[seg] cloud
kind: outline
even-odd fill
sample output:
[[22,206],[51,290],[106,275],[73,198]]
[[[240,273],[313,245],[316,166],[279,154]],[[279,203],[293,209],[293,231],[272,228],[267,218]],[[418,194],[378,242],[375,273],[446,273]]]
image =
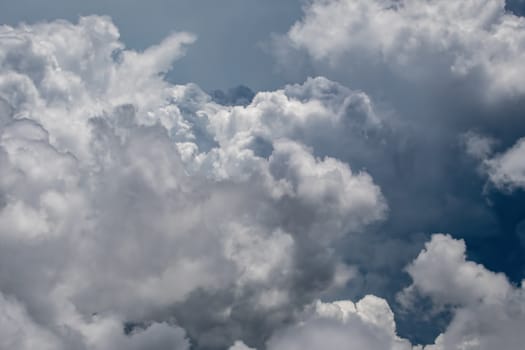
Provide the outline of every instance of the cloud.
[[496,348],[509,349],[519,348],[525,340],[522,331],[525,321],[523,282],[521,288],[511,284],[503,274],[490,271],[481,265],[466,260],[465,243],[460,240],[455,240],[448,235],[437,234],[433,236],[431,241],[427,243],[425,248],[407,269],[413,280],[413,284],[405,290],[401,296],[406,297],[414,293],[430,298],[437,307],[447,305],[452,307],[453,318],[445,331],[436,340],[435,345],[424,347],[429,350],[468,349],[492,349]]
[[230,347],[229,350],[254,350],[246,346],[243,342],[237,341],[236,341],[233,346]]
[[435,234],[412,264],[407,267],[407,271],[414,281],[412,286],[407,289],[406,294],[415,288],[419,293],[431,297],[434,302],[441,305],[468,305],[472,303],[476,304],[481,301],[491,303],[506,297],[511,287],[503,273],[498,274],[488,271],[481,265],[466,260],[466,247],[463,241],[454,239],[448,235]]
[[[502,2],[351,2],[314,0],[305,7],[305,19],[296,23],[278,44],[282,54],[301,54],[315,70],[339,75],[344,83],[356,78],[352,89],[320,76],[272,91],[259,92],[239,103],[220,103],[194,84],[176,85],[164,77],[174,63],[197,38],[190,33],[173,33],[159,44],[139,52],[126,49],[109,17],[83,17],[75,24],[63,21],[0,28],[0,292],[1,346],[31,348],[36,342],[50,349],[190,349],[317,349],[322,347],[345,350],[350,343],[362,349],[422,349],[399,336],[393,312],[398,305],[370,293],[393,294],[402,282],[400,267],[415,255],[424,236],[413,234],[470,220],[473,227],[494,224],[494,217],[481,198],[482,180],[465,183],[467,175],[480,175],[460,149],[484,161],[494,183],[520,187],[520,142],[504,154],[493,153],[499,136],[485,133],[506,100],[515,108],[525,89],[517,77],[522,68],[523,20],[503,11]],[[413,281],[398,297],[408,312],[415,310],[422,299],[433,304],[428,315],[409,314],[420,318],[444,310],[452,316],[449,326],[427,349],[510,348],[521,345],[523,291],[504,277],[466,259],[464,241],[436,234],[406,270]],[[347,295],[351,279],[364,280],[367,288],[359,302],[332,301],[334,295]],[[507,144],[521,128],[511,126],[499,129]],[[333,35],[325,37],[326,25],[336,23]],[[480,133],[467,133],[475,122],[480,124]]]
[[501,189],[512,190],[525,188],[525,140],[522,138],[517,141],[512,147],[500,154],[497,154],[492,157],[485,157],[483,164],[491,182],[497,187]]
[[465,152],[479,162],[478,166],[481,174],[487,177],[490,184],[498,190],[507,194],[511,194],[516,191],[525,188],[525,167],[523,166],[525,154],[525,138],[518,139],[515,143],[506,149],[496,152],[495,149],[501,142],[500,140],[470,131],[465,134],[463,138]]
[[255,94],[248,86],[240,85],[234,88],[231,88],[227,91],[218,90],[214,90],[211,94],[214,101],[220,104],[225,105],[241,105],[245,106],[250,104]]
[[296,324],[275,333],[268,343],[268,349],[342,349],[357,348],[365,350],[370,349],[452,350],[457,349],[518,349],[524,341],[521,330],[525,321],[524,294],[523,288],[512,286],[503,274],[491,272],[481,265],[465,260],[465,243],[448,235],[434,234],[419,256],[406,268],[413,281],[399,296],[407,307],[413,307],[421,297],[429,298],[434,308],[451,307],[452,319],[446,330],[437,337],[434,344],[424,346],[411,344],[397,335],[393,313],[386,300],[369,294],[356,303],[347,300],[325,303],[318,301],[307,308],[300,319]]
[[493,148],[498,142],[494,139],[471,131],[464,134],[462,140],[464,143],[465,151],[467,154],[475,159],[483,159],[489,157],[493,152]]
[[350,301],[341,301],[330,303],[323,303],[319,301],[312,305],[312,309],[306,312],[302,321],[296,325],[276,334],[268,343],[268,350],[281,349],[285,350],[306,349],[320,349],[324,348],[337,349],[359,348],[365,350],[372,349],[399,350],[412,348],[409,342],[400,338],[396,334],[393,314],[387,302],[383,299],[369,295],[355,304]]
[[457,85],[474,90],[478,94],[491,100],[524,94],[525,85],[518,77],[524,68],[523,60],[525,49],[524,32],[525,20],[505,10],[505,0],[478,1],[459,3],[453,1],[371,1],[321,0],[306,4],[304,17],[292,26],[286,36],[280,39],[281,51],[286,55],[286,45],[292,50],[304,50],[315,64],[322,61],[333,67],[346,67],[347,74],[360,78],[359,68],[373,74],[373,69],[379,69],[375,74],[386,73],[386,79],[402,80],[414,83],[426,83],[428,88],[440,89]]
[[[200,348],[226,348],[237,338],[258,346],[280,325],[288,322],[319,294],[342,285],[353,273],[332,249],[347,234],[357,234],[386,216],[387,206],[380,189],[370,175],[324,153],[322,145],[332,143],[334,135],[378,128],[370,99],[364,93],[347,89],[322,77],[275,91],[259,93],[247,106],[221,106],[195,85],[172,85],[163,77],[194,37],[186,33],[175,33],[142,53],[125,49],[109,17],[82,17],[77,24],[62,21],[0,28],[0,197],[0,291],[9,298],[8,307],[20,321],[13,332],[29,332],[51,348],[129,349],[158,348],[188,349],[189,340]],[[125,335],[125,324],[136,325]]]
[[0,332],[0,344],[1,348],[33,349],[37,347],[43,349],[55,350],[64,349],[72,350],[91,349],[97,350],[126,349],[133,350],[158,349],[189,350],[189,344],[184,331],[177,327],[163,323],[154,323],[125,336],[122,326],[122,321],[112,317],[101,317],[93,314],[89,319],[84,319],[73,314],[63,315],[64,324],[59,325],[39,324],[34,321],[21,304],[12,298],[7,298],[0,294],[0,324],[3,328]]
[[[506,10],[504,0],[458,2],[445,0],[429,1],[366,1],[320,0],[305,2],[302,16],[284,33],[273,38],[271,48],[283,75],[294,81],[310,76],[320,75],[365,94],[372,101],[374,113],[380,126],[341,138],[337,146],[322,145],[328,154],[356,167],[365,168],[379,186],[389,204],[389,216],[383,223],[371,229],[376,245],[352,241],[342,250],[349,261],[360,266],[362,283],[376,292],[399,289],[402,275],[396,274],[415,254],[430,231],[450,232],[459,237],[475,240],[478,259],[487,262],[504,255],[522,256],[521,248],[514,244],[514,219],[507,215],[515,203],[512,198],[487,191],[484,172],[472,158],[489,157],[502,148],[513,144],[525,134],[522,118],[524,89],[523,82],[517,78],[524,67],[524,19]],[[522,260],[502,268],[514,278],[521,278],[523,264]],[[500,243],[498,254],[483,247],[504,234],[509,243]],[[375,253],[373,259],[362,253],[363,249]],[[384,257],[395,262],[379,266]],[[387,248],[396,244],[407,251]],[[367,293],[364,289],[357,297]],[[472,138],[474,134],[484,138]]]
[[0,324],[2,328],[0,335],[0,346],[4,348],[32,349],[36,346],[46,349],[59,349],[58,343],[54,336],[33,323],[22,306],[15,301],[6,299],[4,295],[0,295]]

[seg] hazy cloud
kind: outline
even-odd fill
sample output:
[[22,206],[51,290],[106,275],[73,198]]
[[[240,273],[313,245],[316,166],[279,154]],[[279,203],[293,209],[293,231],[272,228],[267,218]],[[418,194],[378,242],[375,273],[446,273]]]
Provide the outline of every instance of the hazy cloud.
[[525,189],[525,139],[519,139],[511,148],[500,154],[498,154],[491,158],[486,157],[484,163],[490,179],[497,187],[504,189]]

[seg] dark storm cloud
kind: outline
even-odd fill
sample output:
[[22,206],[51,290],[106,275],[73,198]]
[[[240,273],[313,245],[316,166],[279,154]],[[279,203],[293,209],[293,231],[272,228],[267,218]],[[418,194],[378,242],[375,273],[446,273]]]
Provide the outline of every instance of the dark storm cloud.
[[[524,70],[525,24],[523,19],[505,11],[506,6],[519,14],[519,3],[506,4],[502,1],[475,1],[466,3],[450,1],[400,2],[378,1],[313,1],[305,9],[304,17],[293,25],[286,35],[274,38],[274,53],[283,68],[281,73],[297,80],[312,74],[320,74],[355,89],[361,89],[367,93],[385,117],[381,142],[371,142],[365,147],[357,147],[345,138],[340,144],[349,144],[326,151],[356,166],[366,168],[381,187],[390,206],[389,218],[374,234],[382,243],[374,244],[350,238],[348,245],[341,249],[348,262],[359,265],[363,276],[351,282],[349,293],[359,296],[373,291],[382,295],[389,295],[405,282],[404,276],[393,277],[421,246],[421,233],[448,232],[468,240],[471,255],[491,268],[506,272],[518,284],[524,276],[525,264],[517,226],[525,218],[523,196],[518,192],[502,194],[497,187],[520,187],[522,156],[518,140],[525,134],[523,119],[525,85],[520,77]],[[496,152],[495,158],[480,165],[471,152],[479,152],[484,159]],[[483,142],[465,144],[466,135],[483,135]],[[409,326],[401,325],[403,331],[415,325],[408,319]]]
[[[321,74],[367,93],[386,117],[384,123],[388,133],[383,135],[383,142],[374,142],[366,146],[366,156],[360,147],[342,147],[331,150],[337,157],[368,170],[380,184],[391,206],[389,221],[385,227],[387,236],[436,231],[452,232],[470,239],[500,236],[502,219],[486,199],[491,193],[483,193],[486,179],[480,175],[474,161],[465,155],[463,135],[473,131],[482,133],[498,141],[498,145],[511,145],[525,133],[525,126],[522,120],[524,85],[520,77],[523,70],[525,40],[523,19],[505,12],[503,1],[476,1],[466,4],[442,1],[416,3],[401,1],[390,7],[387,2],[314,1],[305,11],[305,16],[292,27],[286,36],[274,40],[276,56],[283,66],[283,74],[296,71],[295,78],[312,74]],[[519,268],[510,265],[504,268],[519,280],[522,276]],[[502,247],[502,255],[514,247]],[[301,62],[306,62],[302,69],[296,66]],[[463,27],[467,22],[469,31]]]

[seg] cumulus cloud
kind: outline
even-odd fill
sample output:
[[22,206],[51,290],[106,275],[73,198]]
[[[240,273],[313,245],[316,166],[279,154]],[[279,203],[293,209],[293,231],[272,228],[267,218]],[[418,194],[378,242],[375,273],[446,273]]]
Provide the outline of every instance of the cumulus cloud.
[[369,294],[356,303],[347,300],[325,303],[318,301],[307,308],[300,319],[296,324],[275,333],[268,343],[268,349],[350,349],[357,348],[365,350],[370,349],[444,350],[463,349],[518,349],[524,341],[522,331],[525,320],[525,304],[523,288],[512,285],[503,274],[491,272],[481,265],[466,260],[465,243],[461,240],[455,240],[449,235],[435,234],[415,260],[406,268],[413,281],[399,296],[407,307],[413,307],[420,297],[428,297],[435,308],[449,307],[452,313],[452,320],[444,332],[437,337],[434,344],[426,345],[414,345],[397,335],[393,313],[386,300]]
[[[524,86],[517,73],[524,70],[524,19],[505,9],[505,0],[456,2],[444,0],[422,1],[375,1],[315,0],[304,3],[303,16],[284,33],[274,37],[271,47],[284,75],[295,81],[309,75],[322,75],[352,88],[364,91],[373,102],[381,127],[363,133],[361,137],[347,137],[329,152],[347,163],[363,165],[381,188],[390,206],[389,217],[373,237],[381,236],[377,246],[355,241],[346,251],[350,260],[361,266],[367,286],[376,285],[378,290],[401,286],[385,286],[386,282],[379,274],[395,264],[388,263],[383,267],[373,267],[387,252],[390,261],[400,262],[388,271],[390,277],[412,258],[381,247],[402,242],[405,249],[412,245],[412,255],[420,248],[417,233],[440,231],[471,238],[492,239],[499,235],[512,236],[514,223],[507,215],[509,207],[514,205],[511,199],[486,191],[484,169],[473,162],[472,156],[478,159],[490,158],[503,146],[512,145],[525,134],[523,119]],[[523,255],[510,243],[500,245],[503,254]],[[521,276],[523,260],[506,270],[514,270],[516,278]],[[479,256],[490,259],[496,255],[483,248]],[[377,252],[373,260],[361,253],[362,249]],[[399,275],[386,281],[401,281]],[[495,163],[492,169],[501,169]],[[485,247],[480,241],[478,247]]]
[[525,188],[525,138],[520,138],[511,146],[499,152],[495,151],[496,146],[501,142],[497,139],[470,131],[463,136],[464,149],[467,154],[479,162],[479,170],[497,190],[507,193],[511,193]]
[[329,303],[316,302],[305,314],[303,319],[300,323],[277,334],[269,341],[267,349],[272,350],[281,349],[285,350],[306,349],[310,350],[326,348],[341,350],[353,348],[366,350],[370,349],[385,350],[395,350],[412,349],[409,342],[396,336],[394,316],[387,302],[383,299],[369,295],[355,304],[350,301],[340,301]]
[[497,99],[515,95],[522,95],[525,91],[525,86],[519,77],[524,68],[525,36],[525,20],[505,10],[505,0],[459,2],[446,0],[430,1],[385,1],[381,0],[373,1],[321,0],[306,4],[304,18],[294,24],[285,37],[281,37],[278,47],[281,59],[286,60],[291,53],[287,50],[305,50],[314,63],[325,62],[332,67],[346,67],[347,73],[358,79],[360,69],[372,74],[374,69],[380,70],[374,74],[386,74],[386,79],[396,79],[428,84],[428,88],[441,89],[447,86],[462,85],[477,92],[488,99]]
[[[189,33],[176,33],[143,52],[128,51],[119,40],[118,30],[107,17],[84,17],[76,24],[61,21],[1,28],[0,71],[0,225],[0,291],[10,298],[1,301],[18,322],[7,328],[6,342],[16,341],[13,334],[28,333],[26,348],[39,341],[53,348],[187,349],[190,339],[200,348],[225,348],[238,338],[258,346],[278,324],[283,324],[321,292],[343,284],[351,275],[331,248],[348,233],[359,234],[367,225],[385,218],[387,206],[381,192],[370,175],[322,152],[334,133],[377,127],[372,104],[366,95],[320,78],[272,92],[258,93],[247,106],[221,106],[195,85],[171,85],[162,76],[195,38]],[[133,325],[125,335],[125,324]]]
[[525,296],[523,288],[512,285],[503,273],[495,273],[476,263],[466,260],[466,249],[464,241],[454,239],[448,235],[437,234],[427,243],[425,248],[407,269],[413,280],[413,284],[401,294],[401,299],[407,300],[413,298],[414,294],[429,297],[437,307],[448,306],[452,308],[453,318],[444,333],[437,337],[435,345],[424,347],[429,350],[467,349],[492,349],[496,348],[509,349],[520,348],[525,340],[522,332],[525,322]]
[[94,315],[86,319],[72,313],[65,312],[62,316],[62,324],[53,325],[37,323],[27,311],[25,307],[12,297],[8,298],[1,294],[0,299],[0,324],[3,328],[0,332],[0,345],[2,349],[32,349],[37,348],[53,350],[76,350],[90,349],[99,350],[122,349],[138,350],[155,349],[189,350],[189,343],[183,330],[175,326],[164,323],[153,323],[130,334],[125,334],[122,327],[122,320],[108,316],[102,317]]
[[[469,155],[482,160],[492,181],[500,187],[523,187],[522,141],[504,153],[493,153],[499,137],[483,136],[484,127],[495,124],[476,112],[486,108],[490,116],[501,112],[501,101],[516,100],[525,92],[519,73],[523,70],[524,20],[504,11],[503,1],[359,1],[326,0],[307,3],[304,15],[276,45],[283,60],[299,54],[317,71],[339,75],[352,89],[320,76],[275,90],[255,93],[242,89],[220,96],[210,96],[194,84],[174,85],[164,75],[197,37],[189,33],[174,33],[158,44],[140,52],[127,49],[119,39],[119,31],[107,17],[83,17],[75,24],[63,21],[0,28],[0,347],[59,349],[322,349],[423,349],[398,335],[392,303],[366,292],[359,302],[329,300],[361,274],[374,269],[394,274],[417,252],[420,239],[410,234],[466,216],[480,226],[494,219],[471,192],[482,194],[479,184],[465,185],[465,175],[478,174],[457,150],[463,146]],[[406,270],[413,281],[397,298],[409,312],[422,298],[431,302],[433,310],[451,312],[452,322],[427,350],[516,348],[523,343],[523,289],[512,284],[504,277],[466,259],[464,241],[436,234]],[[466,132],[479,120],[481,133]],[[368,288],[380,286],[370,277]]]

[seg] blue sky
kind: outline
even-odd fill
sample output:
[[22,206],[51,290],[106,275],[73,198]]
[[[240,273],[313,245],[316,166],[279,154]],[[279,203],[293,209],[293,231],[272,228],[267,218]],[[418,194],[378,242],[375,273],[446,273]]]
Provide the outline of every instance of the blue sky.
[[[74,21],[80,16],[94,14],[109,15],[120,30],[122,39],[129,48],[142,49],[158,42],[172,31],[189,31],[196,34],[199,38],[184,58],[177,62],[173,73],[169,77],[179,83],[195,82],[207,90],[226,89],[239,85],[245,85],[256,91],[277,88],[294,80],[275,69],[275,61],[267,49],[271,35],[285,32],[301,15],[302,0],[222,0],[219,6],[215,0],[154,0],[146,2],[139,0],[114,0],[74,1],[52,0],[44,2],[37,0],[22,0],[14,2],[3,0],[0,23],[13,25],[22,22],[32,23],[43,20],[66,19]],[[525,12],[525,5],[522,0],[510,0],[506,2],[509,9],[519,14]]]
[[24,0],[15,2],[3,1],[0,22],[6,24],[16,24],[22,21],[30,23],[41,20],[66,19],[74,21],[81,15],[99,14],[111,16],[121,33],[122,39],[130,48],[143,49],[158,42],[173,31],[190,31],[196,34],[199,38],[185,58],[177,62],[172,78],[181,83],[196,82],[206,89],[226,89],[243,83],[255,90],[275,88],[287,82],[274,72],[273,58],[263,50],[264,44],[269,41],[271,33],[279,33],[287,30],[300,15],[301,5],[299,0],[282,1],[274,0],[263,1],[255,0],[231,0],[221,1],[220,6],[215,0],[179,0],[175,1],[155,0],[146,2],[138,0],[92,1],[69,1],[53,0],[45,2],[34,0]]

